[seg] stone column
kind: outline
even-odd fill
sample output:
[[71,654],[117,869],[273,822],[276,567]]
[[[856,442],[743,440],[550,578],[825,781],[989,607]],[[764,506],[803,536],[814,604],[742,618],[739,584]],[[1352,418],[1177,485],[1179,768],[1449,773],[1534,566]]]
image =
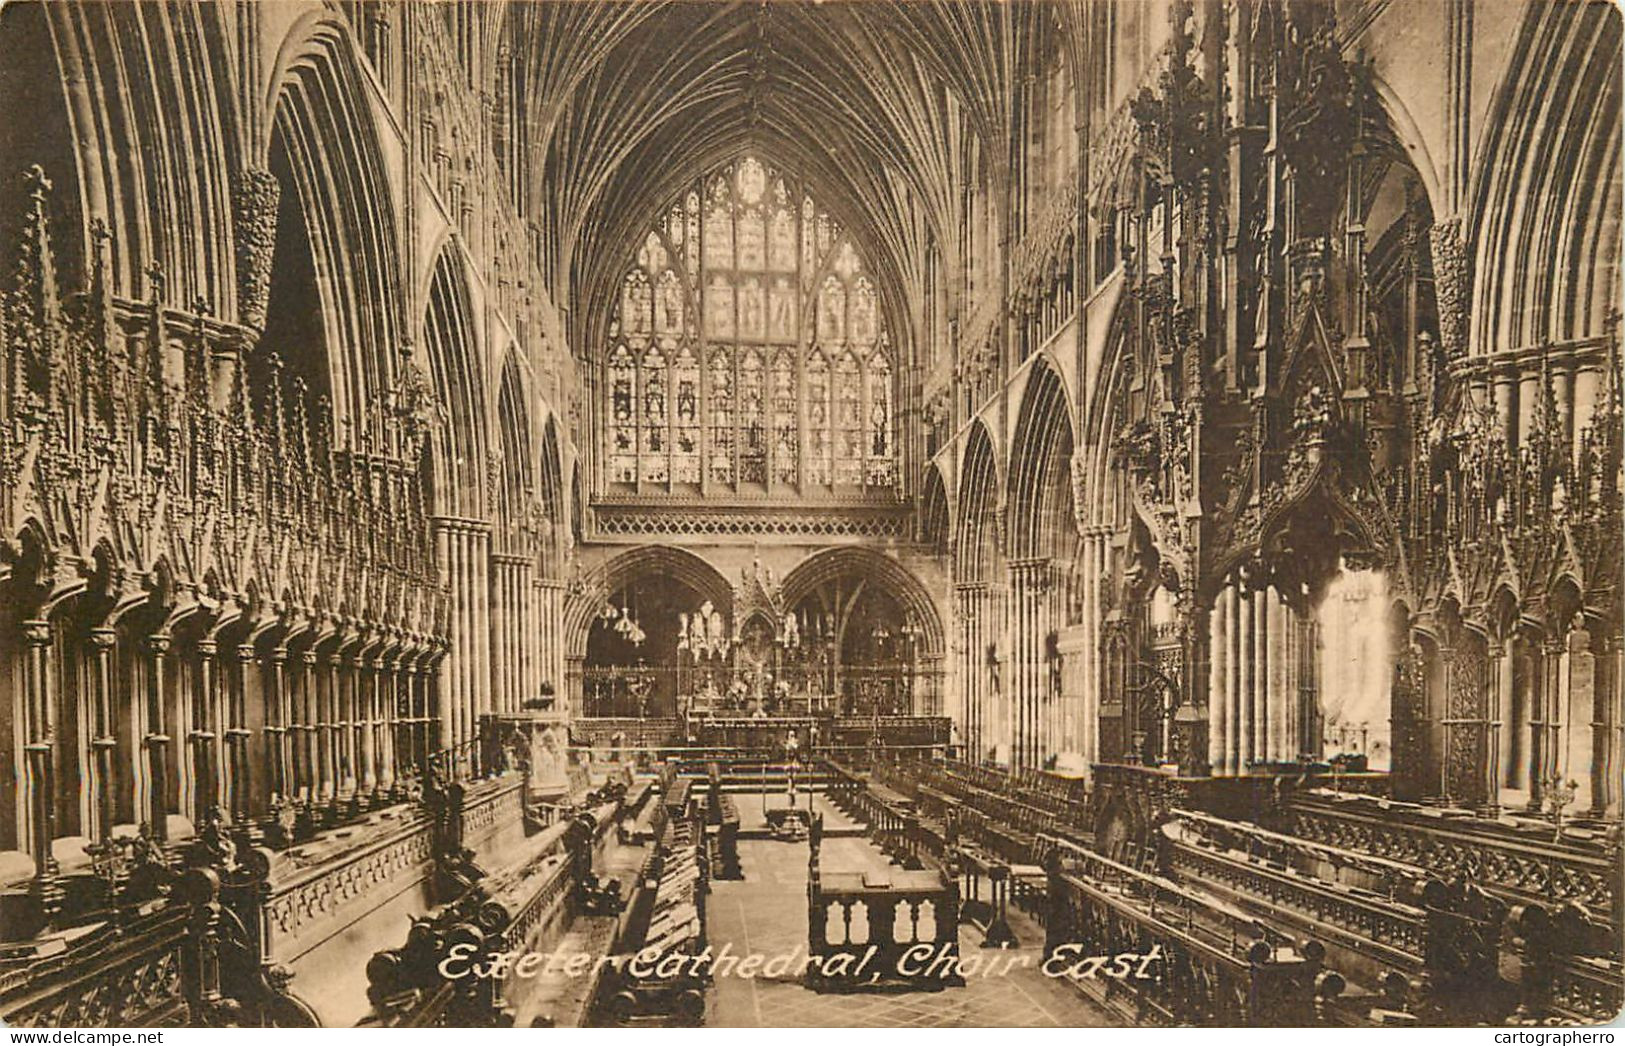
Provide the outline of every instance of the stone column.
[[1244,678],[1242,662],[1248,647],[1243,635],[1243,615],[1247,606],[1243,603],[1240,580],[1233,580],[1223,592],[1228,604],[1227,617],[1229,625],[1228,632],[1227,678],[1225,683],[1226,731],[1225,772],[1231,775],[1239,774],[1245,766],[1242,751],[1243,724],[1242,719],[1242,706],[1244,698]]
[[265,729],[268,742],[268,764],[271,778],[270,795],[274,803],[286,799],[294,789],[294,776],[291,752],[294,722],[287,670],[288,649],[281,644],[269,650],[267,661],[270,671],[270,691],[265,702],[267,723]]
[[201,829],[210,810],[219,805],[221,795],[219,762],[217,744],[219,740],[216,672],[217,642],[210,637],[197,640],[198,669],[196,677],[197,689],[192,698],[192,728],[189,734],[193,758],[193,806],[192,815],[195,828]]
[[299,695],[301,711],[299,741],[303,755],[303,774],[299,791],[302,801],[313,805],[321,799],[322,766],[321,743],[321,729],[322,715],[317,663],[318,658],[313,646],[307,646],[300,654],[300,680]]
[[358,680],[357,661],[354,650],[350,649],[334,659],[335,691],[336,704],[335,711],[336,776],[338,795],[341,804],[349,805],[358,800],[358,760],[356,731],[359,724],[356,689]]
[[487,697],[497,711],[505,710],[508,697],[508,671],[511,655],[511,641],[513,631],[507,586],[508,576],[508,556],[494,552],[490,558],[490,578],[485,600],[491,625],[486,639],[493,669],[491,679],[493,691]]
[[1566,644],[1562,636],[1549,636],[1542,642],[1541,683],[1538,692],[1540,726],[1531,731],[1532,742],[1530,792],[1530,809],[1539,811],[1545,802],[1546,781],[1560,773],[1560,726],[1563,703],[1563,663]]
[[482,523],[470,530],[470,557],[474,570],[470,596],[474,604],[473,630],[471,634],[472,646],[475,655],[473,661],[473,691],[469,735],[470,739],[478,736],[480,717],[491,710],[492,675],[489,655],[490,615],[490,603],[488,598],[481,598],[490,591],[490,525]]
[[319,778],[318,793],[320,804],[330,812],[338,793],[337,731],[338,711],[337,677],[339,656],[331,651],[322,654],[316,671],[319,712],[317,731],[319,758]]
[[1210,723],[1208,749],[1208,761],[1215,773],[1223,773],[1228,765],[1228,699],[1227,686],[1230,676],[1230,608],[1227,587],[1219,593],[1210,619],[1209,702]]
[[49,661],[53,636],[49,621],[42,619],[29,619],[20,623],[24,645],[24,688],[23,751],[26,769],[24,807],[30,820],[19,835],[26,838],[35,864],[35,874],[31,892],[48,920],[60,910],[63,894],[53,847],[56,831],[54,752],[55,738],[55,703]]
[[1516,385],[1513,373],[1504,367],[1492,376],[1494,403],[1499,422],[1503,428],[1509,447],[1516,447],[1517,427],[1517,419],[1514,410],[1514,392]]
[[403,780],[417,774],[420,767],[420,737],[426,728],[420,719],[417,704],[419,687],[414,652],[408,652],[402,656],[399,667],[398,696],[402,726],[399,741],[403,748],[396,759],[397,775]]
[[1493,706],[1495,725],[1494,759],[1495,777],[1491,798],[1499,805],[1499,790],[1517,785],[1514,763],[1516,745],[1513,740],[1519,725],[1516,721],[1514,693],[1515,681],[1514,656],[1515,638],[1509,635],[1503,638],[1494,658],[1493,672],[1496,688],[1496,699]]
[[374,702],[377,713],[375,728],[377,759],[377,788],[379,795],[392,801],[396,796],[396,735],[398,728],[398,705],[396,661],[394,657],[379,656],[374,663],[375,686],[378,692]]
[[93,754],[95,809],[97,821],[94,832],[89,834],[99,841],[106,842],[111,836],[115,815],[115,802],[117,787],[114,756],[116,747],[113,690],[112,652],[116,643],[116,632],[111,626],[91,629],[89,640],[93,658],[94,714],[94,734],[90,742]]
[[376,770],[376,725],[378,721],[377,694],[378,680],[373,660],[358,653],[354,661],[355,687],[355,748],[358,764],[358,789],[364,805],[371,805],[378,782]]
[[1580,366],[1576,371],[1574,380],[1572,425],[1573,431],[1573,453],[1577,458],[1585,434],[1591,426],[1601,398],[1602,382],[1602,371],[1594,364]]
[[1288,761],[1291,757],[1286,743],[1287,733],[1287,706],[1285,679],[1286,644],[1285,605],[1277,589],[1272,585],[1267,591],[1268,670],[1266,695],[1268,729],[1266,758],[1273,762]]
[[1534,432],[1539,415],[1541,388],[1541,379],[1539,370],[1525,369],[1520,376],[1518,387],[1518,440],[1516,446],[1522,448]]
[[1254,708],[1253,719],[1252,756],[1253,760],[1266,760],[1270,757],[1268,741],[1271,728],[1269,713],[1270,644],[1269,613],[1273,589],[1263,585],[1252,590],[1253,624],[1253,684],[1251,695]]
[[[225,741],[230,758],[228,780],[229,788],[229,806],[233,821],[240,826],[251,826],[253,799],[252,761],[249,746],[252,734],[248,727],[248,697],[249,683],[257,651],[252,643],[244,641],[235,648],[236,659],[235,684],[232,694],[230,719],[226,726]],[[272,702],[262,702],[268,708]],[[275,758],[268,753],[268,761]]]
[[1255,634],[1256,615],[1255,611],[1256,591],[1249,586],[1238,596],[1238,652],[1239,686],[1238,699],[1239,721],[1237,731],[1237,773],[1247,773],[1248,764],[1258,757],[1254,746],[1256,721],[1257,651]]
[[147,637],[143,645],[147,656],[146,671],[148,689],[147,732],[143,738],[149,786],[149,803],[147,814],[154,840],[161,845],[168,841],[168,788],[169,784],[168,747],[171,740],[167,727],[167,712],[164,682],[164,658],[170,647],[172,637],[161,633]]
[[1574,448],[1574,369],[1572,361],[1563,361],[1554,367],[1552,371],[1553,397],[1557,414],[1560,446],[1568,448]]
[[[464,609],[459,593],[457,580],[461,575],[461,544],[456,520],[442,518],[434,521],[437,561],[441,566],[441,580],[451,593],[449,632],[454,646],[466,635],[467,626],[464,620]],[[438,728],[433,747],[445,750],[455,744],[459,735],[463,658],[452,655],[442,665],[437,685],[440,693]]]
[[1607,679],[1604,754],[1601,779],[1604,785],[1604,794],[1597,798],[1596,806],[1600,806],[1602,816],[1618,818],[1621,806],[1621,763],[1625,750],[1625,641],[1616,633],[1608,638],[1604,655],[1609,669]]
[[1595,747],[1595,677],[1596,659],[1591,650],[1591,632],[1585,628],[1576,628],[1570,632],[1568,646],[1567,709],[1566,777],[1575,783],[1576,789],[1569,813],[1574,814],[1590,811],[1593,807]]

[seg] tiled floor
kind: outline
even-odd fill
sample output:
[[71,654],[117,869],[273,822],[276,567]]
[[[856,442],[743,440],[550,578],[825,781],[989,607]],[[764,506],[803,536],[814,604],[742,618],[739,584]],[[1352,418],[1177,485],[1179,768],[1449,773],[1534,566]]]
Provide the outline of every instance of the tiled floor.
[[[1069,985],[1040,974],[1042,929],[1018,912],[1010,915],[1022,947],[1001,952],[981,949],[981,934],[972,926],[961,927],[961,959],[1003,968],[985,976],[966,976],[967,986],[933,992],[820,994],[803,987],[799,960],[777,977],[718,976],[706,1022],[721,1027],[1092,1027],[1113,1023],[1106,1014]],[[770,957],[792,953],[804,958],[807,935],[806,885],[807,844],[748,839],[739,844],[746,880],[714,883],[708,906],[708,926],[712,952],[720,955],[726,944],[736,956],[757,953]],[[822,866],[830,870],[877,870],[889,867],[884,857],[865,838],[841,837],[825,839]]]

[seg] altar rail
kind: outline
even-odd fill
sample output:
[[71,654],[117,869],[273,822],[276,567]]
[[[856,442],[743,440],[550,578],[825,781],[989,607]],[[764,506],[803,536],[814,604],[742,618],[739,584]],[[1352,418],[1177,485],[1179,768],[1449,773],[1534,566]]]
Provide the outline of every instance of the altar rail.
[[569,733],[572,746],[606,752],[624,753],[641,750],[657,752],[663,749],[678,747],[684,743],[684,730],[681,720],[673,718],[655,719],[633,718],[576,718],[569,723]]
[[808,925],[808,985],[819,990],[845,991],[901,984],[928,989],[963,985],[958,963],[959,896],[956,882],[940,870],[894,870],[881,874],[823,869],[821,862],[822,817],[816,817],[809,835]]
[[695,716],[687,720],[688,735],[696,746],[750,752],[780,752],[793,731],[802,752],[829,750],[903,749],[924,752],[945,747],[949,743],[950,720],[945,717],[923,716]]

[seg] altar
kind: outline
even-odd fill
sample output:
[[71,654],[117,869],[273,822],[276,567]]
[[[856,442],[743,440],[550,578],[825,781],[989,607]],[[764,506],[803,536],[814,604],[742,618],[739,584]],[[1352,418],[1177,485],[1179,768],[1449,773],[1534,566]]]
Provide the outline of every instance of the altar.
[[590,628],[587,657],[570,668],[570,684],[586,717],[704,719],[750,717],[896,716],[939,709],[942,659],[921,657],[922,626],[916,616],[864,583],[818,587],[791,603],[770,570],[755,563],[741,574],[729,608],[702,595],[651,582],[624,588],[605,602]]

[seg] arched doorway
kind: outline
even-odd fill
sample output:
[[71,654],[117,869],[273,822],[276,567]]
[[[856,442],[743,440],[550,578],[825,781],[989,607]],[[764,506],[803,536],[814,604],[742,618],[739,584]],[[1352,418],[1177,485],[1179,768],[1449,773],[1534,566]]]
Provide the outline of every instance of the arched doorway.
[[683,625],[707,600],[702,592],[669,575],[650,573],[640,575],[613,591],[590,624],[583,671],[582,709],[587,717],[669,718],[679,713],[678,695],[687,693],[712,666],[702,662],[697,667],[687,658],[688,630]]
[[690,552],[665,547],[650,546],[626,551],[603,565],[582,583],[566,611],[567,696],[583,717],[663,718],[681,714],[692,694],[725,690],[731,681],[729,656],[737,642],[731,586],[709,563]]
[[856,548],[828,549],[805,560],[786,577],[783,588],[786,630],[795,639],[784,642],[784,678],[794,699],[805,698],[808,706],[853,715],[940,714],[943,632],[938,610],[921,583],[904,566],[879,553]]

